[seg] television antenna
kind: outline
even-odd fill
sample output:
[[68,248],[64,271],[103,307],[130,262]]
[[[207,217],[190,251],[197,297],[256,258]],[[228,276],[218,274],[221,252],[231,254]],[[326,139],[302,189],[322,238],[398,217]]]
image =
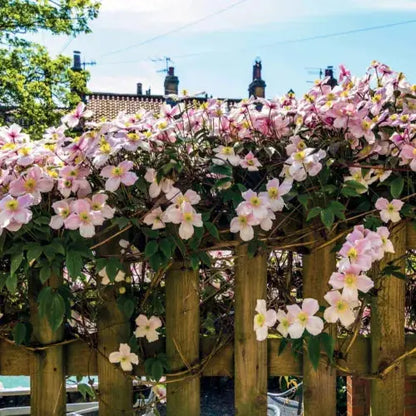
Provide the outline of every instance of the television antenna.
[[162,73],[168,73],[169,67],[172,66],[173,62],[171,58],[166,56],[162,57],[164,58],[151,58],[150,60],[153,62],[165,62],[165,68],[163,69],[158,70],[155,72]]
[[96,61],[91,61],[89,62],[83,61],[81,64],[83,68],[84,72],[86,70],[86,66],[95,66],[97,64]]

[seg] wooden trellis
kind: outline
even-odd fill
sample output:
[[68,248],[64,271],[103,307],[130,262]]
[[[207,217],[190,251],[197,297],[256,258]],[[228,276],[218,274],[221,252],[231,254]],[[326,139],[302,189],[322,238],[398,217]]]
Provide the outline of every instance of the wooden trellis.
[[[217,340],[199,337],[199,304],[198,275],[185,264],[176,262],[168,272],[166,278],[167,309],[166,340],[166,351],[173,371],[184,373],[178,382],[168,384],[168,415],[198,416],[200,404],[199,377],[204,376],[235,376],[235,406],[238,416],[265,416],[267,380],[268,376],[293,375],[304,377],[304,403],[306,416],[323,415],[335,415],[336,375],[348,374],[371,379],[371,416],[404,416],[404,377],[416,375],[416,337],[404,335],[404,282],[394,277],[384,276],[374,298],[370,338],[358,336],[345,357],[332,366],[324,355],[316,372],[306,360],[296,359],[288,349],[278,356],[280,339],[256,342],[253,327],[254,308],[257,299],[266,297],[266,283],[267,253],[261,253],[252,259],[248,255],[246,246],[240,245],[235,248],[236,259],[235,282],[235,341],[212,353]],[[47,347],[43,350],[31,350],[6,341],[0,341],[0,375],[30,375],[32,388],[32,415],[63,415],[63,389],[65,375],[98,375],[100,383],[99,389],[100,415],[125,416],[133,413],[131,409],[132,391],[130,378],[126,378],[119,368],[106,362],[106,355],[128,339],[128,326],[116,312],[113,294],[108,292],[102,312],[102,324],[97,346],[90,346],[80,340],[48,348],[48,344],[55,343],[63,337],[59,332],[55,337],[45,336],[37,339]],[[314,297],[321,301],[324,293],[328,290],[327,283],[330,274],[335,268],[335,254],[330,243],[326,244],[316,236],[311,236],[309,254],[304,256],[304,295]],[[392,260],[404,270],[406,249],[416,249],[416,234],[412,226],[403,222],[393,228],[391,236],[396,252],[383,260],[384,264]],[[165,350],[162,340],[148,346],[155,350]],[[135,375],[144,375],[143,362],[135,368]],[[37,322],[34,331],[43,328],[44,322]],[[111,314],[114,325],[105,327]],[[382,268],[382,264],[372,271],[376,273]]]

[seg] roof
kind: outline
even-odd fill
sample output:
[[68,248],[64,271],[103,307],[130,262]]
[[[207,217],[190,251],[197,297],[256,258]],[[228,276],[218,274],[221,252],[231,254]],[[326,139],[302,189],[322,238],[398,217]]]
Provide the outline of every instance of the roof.
[[93,112],[93,118],[95,122],[103,118],[110,119],[114,119],[121,111],[125,111],[129,114],[134,114],[142,109],[149,111],[159,112],[161,106],[165,100],[164,96],[160,95],[143,95],[127,94],[105,93],[91,93],[86,96],[87,108]]
[[[166,97],[162,95],[143,95],[94,92],[87,95],[86,98],[87,108],[93,112],[93,121],[98,121],[104,118],[108,120],[114,119],[121,111],[125,111],[128,114],[134,114],[142,109],[159,113],[160,108],[165,101],[166,103]],[[203,102],[208,99],[204,97],[190,97],[185,100]],[[226,101],[231,105],[232,105],[242,100],[240,99],[219,99]]]

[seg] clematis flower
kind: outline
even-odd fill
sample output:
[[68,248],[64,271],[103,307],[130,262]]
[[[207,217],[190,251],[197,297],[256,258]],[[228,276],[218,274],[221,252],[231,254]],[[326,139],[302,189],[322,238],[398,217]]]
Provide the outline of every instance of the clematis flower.
[[223,165],[227,160],[231,165],[236,166],[240,163],[240,158],[237,154],[236,156],[233,147],[229,146],[225,146],[221,145],[213,149],[215,153],[215,155],[213,159],[213,163],[219,165]]
[[157,329],[161,327],[162,325],[161,319],[155,316],[152,316],[148,319],[145,315],[141,314],[135,320],[137,327],[134,333],[137,338],[143,337],[147,337],[148,342],[153,342],[159,339],[159,335]]
[[259,222],[250,211],[246,209],[242,209],[237,214],[238,216],[232,219],[230,225],[230,232],[235,233],[240,232],[240,238],[244,241],[250,241],[254,236],[254,231],[253,226],[258,225]]
[[351,299],[347,299],[344,294],[341,294],[338,290],[329,291],[323,298],[330,304],[330,307],[326,308],[324,312],[324,318],[327,322],[331,323],[335,323],[339,320],[344,327],[350,326],[355,320],[355,315],[353,311],[353,306],[358,306],[358,302],[351,302]]
[[13,124],[8,127],[1,127],[0,130],[0,144],[11,143],[23,143],[28,141],[29,137],[26,133],[22,133],[22,127],[16,124]]
[[285,205],[282,196],[286,194],[291,190],[293,182],[289,179],[286,179],[280,184],[279,180],[275,178],[276,179],[269,180],[266,186],[267,192],[261,192],[259,195],[260,197],[267,198],[271,209],[276,212],[277,211],[282,211]]
[[93,195],[93,197],[89,201],[91,208],[91,210],[96,212],[99,215],[106,219],[110,219],[114,217],[115,209],[107,205],[108,195],[101,193],[100,193]]
[[238,209],[243,209],[243,208],[247,211],[252,213],[255,218],[260,220],[267,217],[269,205],[267,199],[263,197],[258,196],[258,194],[252,190],[248,190],[248,191],[241,193],[245,201],[240,204]]
[[26,175],[15,180],[10,183],[10,187],[9,191],[12,196],[17,196],[25,194],[31,194],[33,197],[33,204],[36,205],[41,202],[41,192],[43,193],[50,192],[54,186],[54,182],[52,178],[48,176],[43,173],[39,166],[34,166],[28,170]]
[[302,303],[302,309],[296,304],[287,306],[287,310],[294,318],[294,322],[290,326],[288,330],[289,335],[294,339],[302,337],[305,329],[312,335],[317,335],[322,332],[323,328],[323,322],[321,318],[314,316],[319,309],[319,305],[316,299],[310,298],[305,298]]
[[144,177],[147,182],[151,184],[149,188],[149,195],[151,198],[155,198],[159,196],[161,192],[165,193],[167,198],[171,199],[181,191],[173,186],[174,182],[173,180],[166,178],[162,178],[158,183],[156,172],[154,168],[148,168]]
[[374,285],[374,281],[367,276],[360,273],[362,270],[360,266],[352,264],[345,270],[341,272],[333,272],[330,278],[329,283],[334,289],[343,289],[342,295],[345,299],[350,301],[354,301],[358,299],[358,290],[366,294]]
[[291,324],[292,325],[294,321],[294,316],[289,313],[284,312],[282,309],[279,309],[276,316],[277,317],[277,321],[279,321],[279,325],[277,326],[277,330],[280,332],[283,337],[287,337],[289,332],[289,328]]
[[33,203],[33,195],[27,194],[22,196],[15,198],[9,195],[3,198],[0,202],[0,228],[5,228],[11,231],[18,231],[23,224],[27,224],[32,218],[32,213],[29,208]]
[[409,163],[410,167],[412,171],[416,171],[416,148],[413,146],[406,144],[402,147],[400,155],[402,159],[403,163]]
[[133,367],[132,364],[138,365],[139,361],[138,356],[134,353],[132,353],[129,344],[121,343],[118,351],[110,353],[109,358],[110,363],[119,363],[123,371],[132,371]]
[[72,202],[71,205],[71,209],[72,213],[64,221],[65,228],[71,229],[72,230],[79,229],[81,236],[85,238],[91,238],[95,233],[95,225],[102,225],[104,221],[104,217],[96,212],[91,210],[88,200],[79,199]]
[[395,223],[401,220],[399,212],[404,204],[404,202],[400,200],[394,199],[390,202],[385,198],[379,198],[376,202],[375,206],[380,212],[380,216],[383,222],[387,223],[387,222],[391,221]]
[[134,172],[130,172],[134,165],[132,161],[122,161],[118,166],[114,166],[110,165],[103,168],[101,172],[101,176],[108,178],[105,184],[105,188],[107,191],[114,192],[119,188],[120,184],[124,184],[126,186],[130,186],[134,184],[138,178]]
[[202,227],[203,225],[201,214],[197,213],[190,203],[185,202],[180,209],[170,210],[166,209],[165,222],[171,222],[175,224],[180,224],[179,230],[179,234],[181,238],[185,240],[189,239],[193,236],[194,232],[194,227]]
[[144,217],[143,222],[147,225],[151,225],[153,230],[155,230],[165,228],[164,215],[163,210],[159,207],[155,209],[154,209]]
[[92,112],[91,110],[87,110],[85,109],[86,107],[84,103],[80,102],[75,109],[70,113],[62,117],[62,123],[64,123],[69,126],[68,127],[72,128],[77,126],[79,123],[82,117],[87,118],[91,117],[93,113]]
[[71,213],[70,202],[72,202],[72,200],[60,200],[62,201],[57,201],[52,204],[52,207],[57,215],[52,216],[49,224],[51,228],[56,229],[60,229],[64,224],[64,222],[68,217]]
[[244,157],[244,158],[240,160],[240,166],[248,170],[249,171],[258,171],[258,167],[262,166],[261,164],[251,151]]
[[256,338],[258,341],[262,341],[266,339],[268,334],[268,329],[273,326],[276,322],[277,316],[276,311],[272,309],[266,310],[266,301],[263,299],[258,299],[257,304],[255,310],[257,313],[254,317],[254,329],[256,333]]
[[384,253],[395,253],[395,251],[392,242],[388,238],[390,235],[388,228],[383,226],[384,227],[378,227],[377,229],[377,233],[381,238],[382,243],[382,247],[384,251]]

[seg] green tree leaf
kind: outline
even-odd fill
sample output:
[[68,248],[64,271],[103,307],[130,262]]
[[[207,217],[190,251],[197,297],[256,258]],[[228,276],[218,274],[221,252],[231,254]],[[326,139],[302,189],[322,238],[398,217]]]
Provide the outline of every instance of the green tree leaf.
[[390,184],[390,192],[393,198],[398,198],[401,196],[404,186],[404,178],[401,176],[397,176]]
[[310,336],[308,340],[308,356],[311,362],[314,369],[317,370],[317,369],[319,365],[320,355],[320,337],[318,336]]

